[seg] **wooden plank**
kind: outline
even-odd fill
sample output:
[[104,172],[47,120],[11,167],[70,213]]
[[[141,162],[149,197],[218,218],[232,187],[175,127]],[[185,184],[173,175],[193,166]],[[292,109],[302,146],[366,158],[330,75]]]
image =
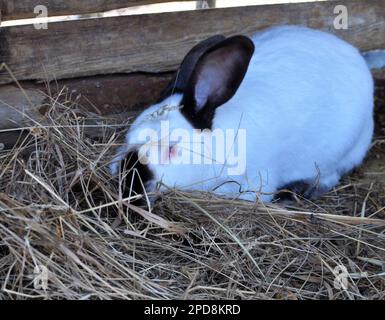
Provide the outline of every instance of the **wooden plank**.
[[[214,34],[220,33],[225,35],[242,34],[251,35],[256,31],[276,24],[301,24],[335,33],[362,50],[385,48],[385,0],[338,0],[338,1],[258,6],[195,11],[119,17],[55,23],[50,24],[47,30],[35,30],[33,26],[19,26],[0,29],[0,61],[6,62],[18,80],[38,79],[37,80],[70,78],[101,74],[124,73],[141,71],[148,72],[159,72],[175,70],[183,57],[190,48],[198,42]],[[333,12],[336,4],[347,6],[349,14],[349,28],[345,30],[336,30],[333,23],[336,16]],[[0,84],[12,82],[12,78],[3,70],[0,74]]]
[[[2,15],[3,15],[3,21],[19,19],[33,18],[37,16],[34,13],[34,8],[38,5],[43,5],[47,7],[49,16],[55,16],[94,13],[129,7],[158,3],[170,2],[170,0],[80,0],[65,0],[67,1],[59,0],[2,0],[2,4],[0,3]],[[180,1],[192,1],[190,0],[177,0]]]
[[[49,85],[50,90],[50,95],[54,96],[64,88],[68,89],[72,99],[76,99],[77,103],[88,110],[94,112],[104,115],[118,114],[123,112],[126,113],[134,114],[141,110],[145,107],[157,101],[161,93],[166,87],[172,77],[173,73],[164,73],[160,74],[129,74],[125,75],[121,74],[115,75],[98,76],[75,79],[70,79],[54,82]],[[46,86],[28,84],[26,88],[43,90],[47,92]]]
[[7,121],[7,115],[13,114],[12,109],[21,117],[25,117],[18,111],[25,110],[29,110],[33,107],[40,105],[37,112],[43,115],[45,107],[43,101],[48,99],[48,97],[56,97],[60,95],[59,101],[63,102],[67,100],[75,101],[83,108],[101,115],[109,115],[123,113],[135,114],[147,106],[156,102],[174,74],[169,72],[160,74],[126,74],[99,76],[53,81],[50,83],[21,82],[21,87],[26,91],[24,92],[14,85],[8,85],[0,86],[0,128],[15,128],[14,124],[21,123],[12,115]]
[[6,129],[15,128],[15,126],[24,126],[26,122],[30,122],[30,118],[38,120],[42,115],[39,111],[39,105],[40,107],[45,99],[45,95],[38,90],[33,90],[25,89],[23,93],[19,88],[9,85],[0,87],[0,129]]
[[[161,92],[172,78],[172,72],[158,75],[146,74],[114,75],[65,80],[53,82],[48,85],[29,82],[21,82],[24,92],[14,85],[0,86],[0,152],[2,147],[11,148],[17,140],[22,130],[14,130],[20,128],[34,126],[32,119],[44,124],[44,115],[49,104],[49,96],[63,103],[74,102],[83,110],[87,110],[105,117],[105,122],[109,124],[124,124],[128,118],[135,115],[149,105],[156,102]],[[90,136],[99,136],[103,134],[103,129],[99,127],[88,127],[85,132]],[[92,118],[88,124],[94,124]]]

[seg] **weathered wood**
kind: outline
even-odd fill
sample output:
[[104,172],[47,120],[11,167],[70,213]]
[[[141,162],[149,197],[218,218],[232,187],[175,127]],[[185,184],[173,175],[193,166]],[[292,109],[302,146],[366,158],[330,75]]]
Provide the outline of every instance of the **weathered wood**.
[[21,128],[29,126],[33,123],[33,120],[40,121],[42,117],[42,115],[39,110],[43,106],[46,96],[38,90],[31,90],[25,89],[24,92],[14,86],[9,85],[0,87],[0,150],[11,148],[17,141],[23,130],[12,130],[15,128]]
[[31,122],[31,119],[39,120],[42,114],[39,112],[39,108],[43,106],[46,96],[38,90],[32,90],[26,89],[23,91],[15,86],[8,85],[0,87],[0,130],[22,127]]
[[[124,123],[130,117],[135,115],[149,105],[157,101],[160,94],[172,77],[171,73],[158,75],[142,74],[118,75],[91,77],[53,82],[49,84],[21,83],[24,91],[13,85],[0,86],[0,150],[4,144],[8,149],[16,142],[22,130],[17,129],[36,125],[33,120],[43,124],[45,121],[44,116],[50,104],[49,96],[63,103],[70,101],[80,106],[82,110],[86,110],[106,117],[106,123],[113,124]],[[90,136],[100,136],[104,130],[97,127],[89,127],[84,132]],[[92,119],[90,124],[94,124]]]
[[[255,31],[277,24],[301,24],[335,33],[362,50],[385,48],[385,0],[336,0],[338,1],[257,6],[157,14],[119,17],[57,23],[50,24],[47,30],[35,30],[33,26],[22,26],[2,28],[0,34],[0,61],[6,62],[18,80],[36,79],[40,80],[69,78],[101,74],[126,73],[139,71],[156,72],[175,70],[186,52],[199,41],[219,32],[226,35],[241,34],[252,35]],[[336,16],[333,12],[336,4],[345,5],[349,13],[349,28],[345,30],[336,30],[333,25]],[[3,71],[0,75],[0,83],[12,83],[12,78]]]
[[[37,16],[34,12],[34,8],[38,5],[43,5],[47,7],[49,16],[55,16],[94,13],[129,7],[158,3],[168,2],[171,0],[64,0],[1,0],[0,7],[3,17],[3,21],[19,19],[33,18]],[[180,1],[192,1],[190,0],[177,0]]]
[[[162,74],[144,74],[112,75],[88,77],[84,78],[63,80],[51,83],[49,86],[50,95],[55,96],[64,88],[68,88],[69,98],[72,100],[77,100],[78,104],[90,111],[95,112],[101,115],[109,115],[118,114],[123,112],[127,113],[134,114],[151,104],[156,102],[160,95],[171,79],[173,73],[164,73]],[[26,85],[29,90],[33,88],[48,91],[40,85]]]

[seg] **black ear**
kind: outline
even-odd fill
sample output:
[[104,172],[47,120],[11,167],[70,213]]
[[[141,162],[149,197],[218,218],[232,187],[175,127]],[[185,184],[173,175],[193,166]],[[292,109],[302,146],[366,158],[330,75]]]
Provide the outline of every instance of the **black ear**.
[[177,71],[175,75],[166,88],[161,94],[160,101],[164,99],[174,93],[183,93],[188,83],[190,77],[200,57],[207,51],[211,48],[225,39],[225,37],[221,35],[216,35],[202,41],[192,48],[187,54],[183,60],[178,71]]
[[223,41],[217,44],[204,53],[197,62],[195,68],[190,77],[188,84],[185,89],[183,103],[184,107],[181,111],[192,124],[196,128],[202,129],[211,127],[216,108],[227,102],[235,94],[241,83],[247,71],[249,63],[254,52],[254,44],[250,39],[244,36],[234,36]]

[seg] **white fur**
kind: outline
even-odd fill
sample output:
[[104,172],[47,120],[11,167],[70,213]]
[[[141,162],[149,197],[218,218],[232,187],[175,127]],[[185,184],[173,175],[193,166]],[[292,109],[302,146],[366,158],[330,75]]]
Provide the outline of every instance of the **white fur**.
[[[259,194],[263,201],[270,201],[278,188],[295,181],[317,181],[326,189],[330,189],[338,183],[342,175],[361,163],[369,147],[373,132],[373,80],[367,64],[357,49],[330,34],[302,27],[290,26],[282,26],[269,29],[254,36],[255,51],[244,79],[236,94],[226,103],[217,109],[214,119],[213,128],[231,129],[242,128],[247,130],[247,169],[243,176],[228,176],[222,165],[149,165],[156,177],[149,189],[154,189],[154,182],[161,180],[170,187],[211,191],[228,196],[236,196],[241,188],[244,192],[239,197],[254,201]],[[159,119],[169,119],[173,128],[194,129],[178,110],[171,111],[158,119],[146,120],[147,116],[165,104],[178,105],[182,99],[182,95],[174,95],[161,103],[153,106],[146,110],[138,117],[125,138],[127,144],[120,152],[124,154],[138,143],[137,132],[142,129],[148,127],[159,130]],[[116,162],[111,167],[113,174],[117,172]],[[223,183],[230,180],[238,183]],[[115,160],[123,159],[120,154]]]

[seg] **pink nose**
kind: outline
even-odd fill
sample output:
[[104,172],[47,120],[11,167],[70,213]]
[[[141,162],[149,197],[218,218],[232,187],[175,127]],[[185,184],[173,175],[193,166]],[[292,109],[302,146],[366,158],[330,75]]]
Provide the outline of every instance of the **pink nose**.
[[172,145],[174,146],[170,146],[169,151],[169,157],[170,159],[177,156],[177,154],[178,150],[177,145]]
[[178,148],[177,145],[173,145],[168,148],[163,148],[166,150],[162,150],[162,164],[170,164],[170,160],[175,157],[176,157],[178,152]]

